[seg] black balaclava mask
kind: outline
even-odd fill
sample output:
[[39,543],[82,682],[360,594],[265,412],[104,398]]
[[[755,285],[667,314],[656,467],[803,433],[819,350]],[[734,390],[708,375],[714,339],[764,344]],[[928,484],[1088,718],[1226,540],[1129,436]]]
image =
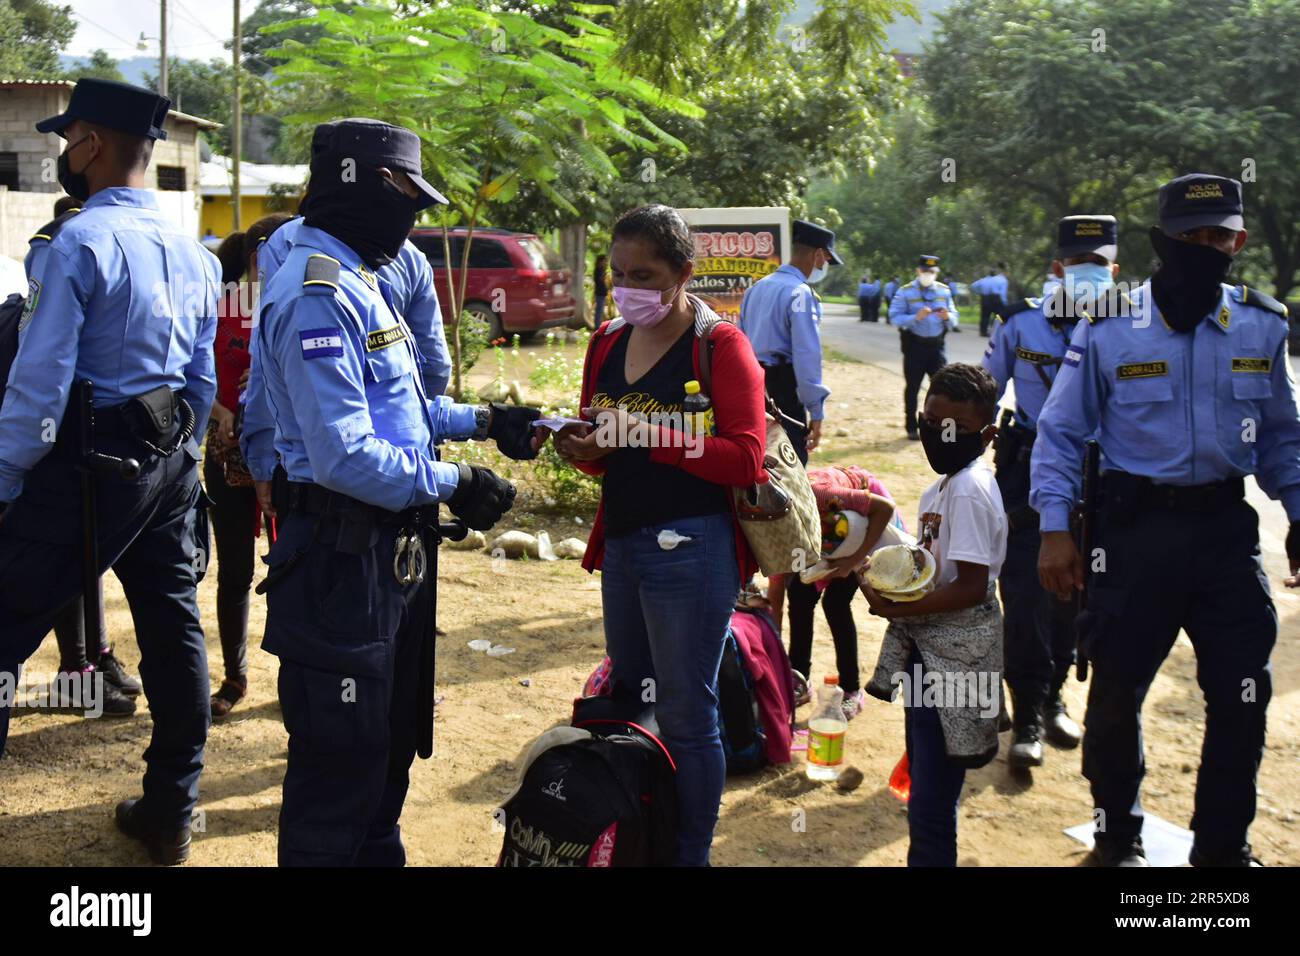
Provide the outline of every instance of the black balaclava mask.
[[300,209],[306,225],[323,230],[349,246],[373,269],[389,264],[399,253],[416,220],[418,200],[408,196],[394,183],[374,168],[355,165],[355,177],[345,176],[342,154],[330,152],[313,156],[311,164],[311,175],[307,192]]
[[923,450],[932,469],[940,475],[950,475],[960,471],[984,453],[983,432],[955,433],[949,441],[944,440],[945,427],[930,425],[923,416],[917,415],[917,423]]
[[1218,305],[1222,294],[1221,285],[1231,271],[1232,257],[1213,247],[1174,239],[1155,226],[1149,232],[1151,243],[1161,262],[1160,268],[1151,276],[1151,286],[1154,299],[1168,325],[1178,332],[1190,332]]

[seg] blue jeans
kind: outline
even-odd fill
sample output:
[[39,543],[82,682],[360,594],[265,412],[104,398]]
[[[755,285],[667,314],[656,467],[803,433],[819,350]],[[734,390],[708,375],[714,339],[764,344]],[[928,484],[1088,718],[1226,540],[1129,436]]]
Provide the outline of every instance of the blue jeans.
[[[936,708],[924,706],[912,707],[909,701],[905,711],[906,747],[909,759],[911,783],[908,805],[909,843],[907,862],[908,867],[955,867],[957,858],[957,809],[966,769],[949,760],[946,754],[940,717]],[[922,663],[919,653],[914,649],[907,666],[909,672]]]
[[[653,702],[663,740],[676,764],[679,828],[677,865],[706,866],[723,790],[726,764],[718,727],[717,678],[726,631],[740,584],[731,515],[713,515],[680,519],[606,541],[602,578],[605,634],[613,681]],[[658,534],[667,528],[688,539],[667,550],[658,543]]]

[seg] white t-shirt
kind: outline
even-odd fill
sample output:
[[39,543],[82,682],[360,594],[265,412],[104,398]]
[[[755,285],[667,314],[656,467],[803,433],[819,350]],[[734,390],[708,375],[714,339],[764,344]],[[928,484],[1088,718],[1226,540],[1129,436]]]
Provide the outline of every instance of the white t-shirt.
[[992,471],[981,458],[952,476],[944,476],[926,489],[920,500],[918,528],[920,543],[933,553],[939,565],[937,586],[942,587],[957,578],[956,560],[989,567],[989,584],[993,583],[999,574],[1005,557],[1008,526],[1000,491]]

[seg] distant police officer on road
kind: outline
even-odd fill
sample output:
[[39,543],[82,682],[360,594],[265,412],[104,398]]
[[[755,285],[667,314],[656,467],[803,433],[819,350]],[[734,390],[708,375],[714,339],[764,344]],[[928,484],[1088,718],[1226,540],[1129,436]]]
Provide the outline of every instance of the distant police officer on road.
[[414,755],[431,753],[432,669],[438,501],[472,528],[487,530],[512,506],[515,488],[488,469],[435,461],[434,445],[447,438],[495,438],[507,456],[534,458],[541,441],[531,426],[536,409],[467,406],[426,394],[411,329],[396,306],[390,282],[376,272],[399,256],[417,213],[443,198],[421,176],[419,140],[411,131],[369,119],[349,119],[318,127],[302,224],[286,260],[264,288],[257,336],[268,406],[275,422],[274,444],[288,477],[278,537],[268,556],[266,650],[280,657],[279,694],[290,741],[280,820],[279,859],[282,865],[401,865],[406,860],[398,825]]
[[970,284],[971,292],[979,295],[981,308],[979,330],[981,337],[989,337],[993,318],[1007,304],[1009,284],[1005,274],[1006,266],[1000,263],[996,271],[990,269],[986,276],[976,280]]
[[1014,739],[1007,762],[1018,769],[1043,764],[1042,737],[1057,747],[1074,748],[1080,741],[1080,728],[1069,716],[1059,694],[1075,657],[1074,606],[1047,593],[1039,582],[1037,566],[1039,546],[1038,515],[1029,504],[1030,458],[1037,434],[1037,419],[1059,370],[1078,317],[1104,303],[1117,273],[1117,224],[1113,216],[1075,214],[1058,221],[1057,257],[1052,270],[1065,281],[1048,299],[1031,298],[1002,306],[982,363],[998,382],[999,396],[1013,380],[1016,409],[1004,411],[997,435],[996,473],[1009,523],[1007,555],[999,579],[1004,607],[1005,676],[1014,703]]
[[[153,193],[143,187],[154,140],[162,138],[169,101],[149,91],[113,82],[83,79],[75,86],[66,112],[37,124],[38,131],[57,133],[69,142],[58,163],[60,185],[84,207],[59,230],[32,275],[19,348],[0,416],[0,669],[11,674],[34,651],[57,615],[81,591],[79,464],[83,437],[100,453],[140,461],[140,477],[132,482],[97,476],[99,571],[112,566],[127,596],[141,653],[141,672],[154,724],[141,800],[126,800],[117,807],[117,825],[129,835],[145,841],[155,862],[175,863],[186,859],[209,718],[207,664],[195,593],[206,556],[206,521],[198,478],[196,433],[202,433],[216,388],[213,349],[221,272],[216,258],[159,212]],[[83,435],[72,393],[75,381],[93,382],[95,407],[92,435]],[[7,711],[0,708],[0,748],[7,728]]]
[[749,288],[741,303],[740,325],[765,371],[766,391],[783,414],[782,423],[802,463],[820,442],[825,402],[831,391],[822,382],[822,356],[819,326],[822,314],[821,301],[810,286],[823,280],[830,266],[844,263],[834,249],[835,232],[807,221],[795,220],[792,225],[792,251],[790,261]]
[[893,297],[889,310],[889,321],[900,329],[904,366],[905,390],[905,428],[909,439],[919,440],[917,420],[917,397],[923,377],[931,375],[946,363],[944,340],[949,328],[956,329],[959,317],[948,286],[937,281],[940,260],[938,256],[922,255],[918,261],[915,279],[903,285]]
[[[1174,179],[1159,189],[1159,226],[1149,233],[1161,267],[1131,297],[1131,313],[1079,323],[1039,420],[1039,437],[1033,452],[1031,503],[1041,516],[1040,575],[1045,588],[1066,597],[1082,586],[1084,559],[1092,570],[1080,635],[1093,667],[1083,747],[1083,766],[1098,811],[1097,852],[1102,864],[1144,866],[1139,790],[1144,771],[1140,718],[1144,696],[1181,628],[1188,633],[1197,657],[1197,678],[1206,700],[1205,736],[1195,795],[1193,865],[1251,865],[1247,834],[1256,806],[1256,778],[1265,740],[1265,715],[1271,694],[1270,655],[1279,626],[1259,552],[1258,516],[1244,499],[1244,476],[1254,474],[1266,494],[1282,501],[1291,523],[1286,542],[1294,583],[1300,560],[1300,415],[1286,350],[1286,308],[1264,294],[1222,283],[1246,240],[1239,181],[1200,173]],[[1070,511],[1079,493],[1084,443],[1096,434],[1102,457],[1098,547],[1082,559],[1067,531]]]

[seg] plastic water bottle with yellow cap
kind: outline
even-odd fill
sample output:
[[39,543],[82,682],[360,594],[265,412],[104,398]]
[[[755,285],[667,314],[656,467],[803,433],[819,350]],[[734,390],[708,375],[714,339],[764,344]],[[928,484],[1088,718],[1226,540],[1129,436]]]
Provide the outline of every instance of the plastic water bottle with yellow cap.
[[843,694],[837,675],[827,675],[817,695],[816,706],[808,724],[809,734],[807,752],[806,774],[811,780],[832,781],[838,778],[843,768],[844,752],[844,740],[848,725],[843,710]]

